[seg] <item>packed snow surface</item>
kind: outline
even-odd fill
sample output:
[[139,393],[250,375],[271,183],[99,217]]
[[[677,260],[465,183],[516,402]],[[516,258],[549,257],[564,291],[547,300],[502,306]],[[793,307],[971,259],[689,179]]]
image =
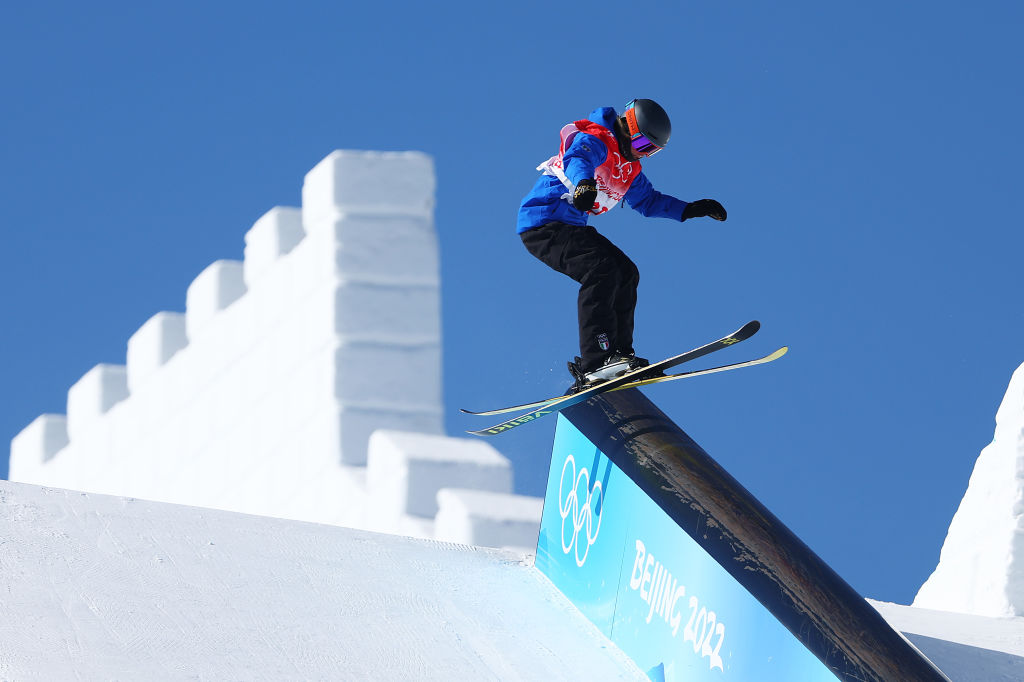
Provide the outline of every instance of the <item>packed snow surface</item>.
[[926,609],[872,601],[872,605],[878,610],[891,626],[901,632],[954,682],[1021,682],[1024,678],[1024,618],[996,618]]
[[5,582],[0,604],[0,679],[647,679],[557,592],[523,555],[336,527],[99,495],[0,481],[0,574]]

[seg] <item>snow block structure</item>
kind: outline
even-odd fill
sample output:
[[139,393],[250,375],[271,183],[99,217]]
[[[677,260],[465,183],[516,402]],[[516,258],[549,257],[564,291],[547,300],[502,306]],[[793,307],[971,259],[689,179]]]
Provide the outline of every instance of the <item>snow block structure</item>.
[[982,450],[977,460],[965,494],[949,528],[936,569],[919,590],[913,605],[922,608],[995,617],[1024,616],[1024,365],[1020,365],[1013,374],[996,415],[996,426],[992,442]]
[[[158,312],[128,340],[125,366],[100,365],[89,371],[68,392],[67,416],[42,415],[12,441],[10,480],[183,504],[433,537],[438,491],[450,487],[496,494],[496,509],[508,503],[518,524],[523,506],[512,495],[512,474],[508,461],[488,444],[443,437],[440,264],[433,214],[435,182],[432,158],[422,153],[334,151],[305,176],[301,208],[275,207],[258,219],[245,236],[244,261],[218,260],[203,270],[187,289],[184,312]],[[499,543],[530,547],[535,543],[539,512],[532,530],[514,538],[502,531]],[[448,539],[491,544],[483,533],[470,530],[455,538],[448,520]],[[381,429],[387,432],[373,448],[370,436]],[[460,527],[474,528],[468,517]]]
[[443,488],[437,491],[438,512],[435,516],[434,534],[436,539],[470,545],[490,545],[500,547],[519,547],[523,538],[537,535],[538,520],[542,515],[543,499],[522,495],[506,494],[470,489]]

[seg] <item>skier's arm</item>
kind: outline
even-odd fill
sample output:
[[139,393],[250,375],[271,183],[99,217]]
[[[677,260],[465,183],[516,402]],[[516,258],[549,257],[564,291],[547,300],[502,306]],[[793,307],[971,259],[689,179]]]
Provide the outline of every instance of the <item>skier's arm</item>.
[[574,185],[585,179],[594,179],[595,169],[605,162],[607,155],[607,148],[601,140],[587,133],[579,132],[574,137],[569,147],[563,156],[564,173]]
[[623,198],[627,205],[646,217],[664,217],[681,220],[688,203],[676,198],[655,190],[645,174],[641,172],[633,181]]
[[574,207],[581,211],[589,211],[593,206],[597,197],[596,182],[594,178],[595,169],[604,163],[607,156],[607,149],[603,142],[597,138],[586,133],[581,132],[576,134],[567,150],[563,156],[563,163],[566,176],[573,184],[573,190],[571,202]]
[[655,190],[644,174],[640,173],[634,181],[623,198],[628,205],[646,217],[665,217],[683,221],[693,217],[709,216],[717,220],[725,220],[727,215],[725,210],[718,201],[710,199],[703,199],[692,202],[686,202],[662,193]]

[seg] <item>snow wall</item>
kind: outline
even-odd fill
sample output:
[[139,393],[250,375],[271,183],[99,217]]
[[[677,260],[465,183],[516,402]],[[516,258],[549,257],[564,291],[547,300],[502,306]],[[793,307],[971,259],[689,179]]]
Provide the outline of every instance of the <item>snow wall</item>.
[[559,414],[535,564],[595,625],[655,680],[698,682],[704,680],[814,680],[936,682],[948,679],[876,611],[640,392],[632,389],[596,397]]
[[336,151],[305,175],[301,208],[273,207],[245,235],[244,261],[218,260],[198,275],[185,293],[185,312],[158,312],[127,340],[126,365],[97,365],[68,390],[66,415],[42,415],[12,440],[9,477],[15,481],[492,546],[534,546],[541,500],[514,495],[510,462],[486,442],[443,436],[441,316],[439,251],[433,216],[435,178],[432,158],[422,153]]
[[919,590],[914,602],[915,607],[996,617],[1024,616],[1024,365],[1020,365],[1013,374],[996,415],[996,427],[991,443],[982,450],[977,460],[965,494],[949,528],[936,569]]

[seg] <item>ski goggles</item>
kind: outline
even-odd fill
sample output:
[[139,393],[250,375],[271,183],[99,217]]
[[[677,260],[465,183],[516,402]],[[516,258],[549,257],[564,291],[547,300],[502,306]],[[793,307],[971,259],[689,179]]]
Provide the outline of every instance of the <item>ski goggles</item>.
[[625,111],[625,116],[629,133],[631,137],[631,145],[634,152],[643,157],[649,157],[661,150],[663,147],[655,143],[640,131],[636,116],[634,100],[627,105]]

